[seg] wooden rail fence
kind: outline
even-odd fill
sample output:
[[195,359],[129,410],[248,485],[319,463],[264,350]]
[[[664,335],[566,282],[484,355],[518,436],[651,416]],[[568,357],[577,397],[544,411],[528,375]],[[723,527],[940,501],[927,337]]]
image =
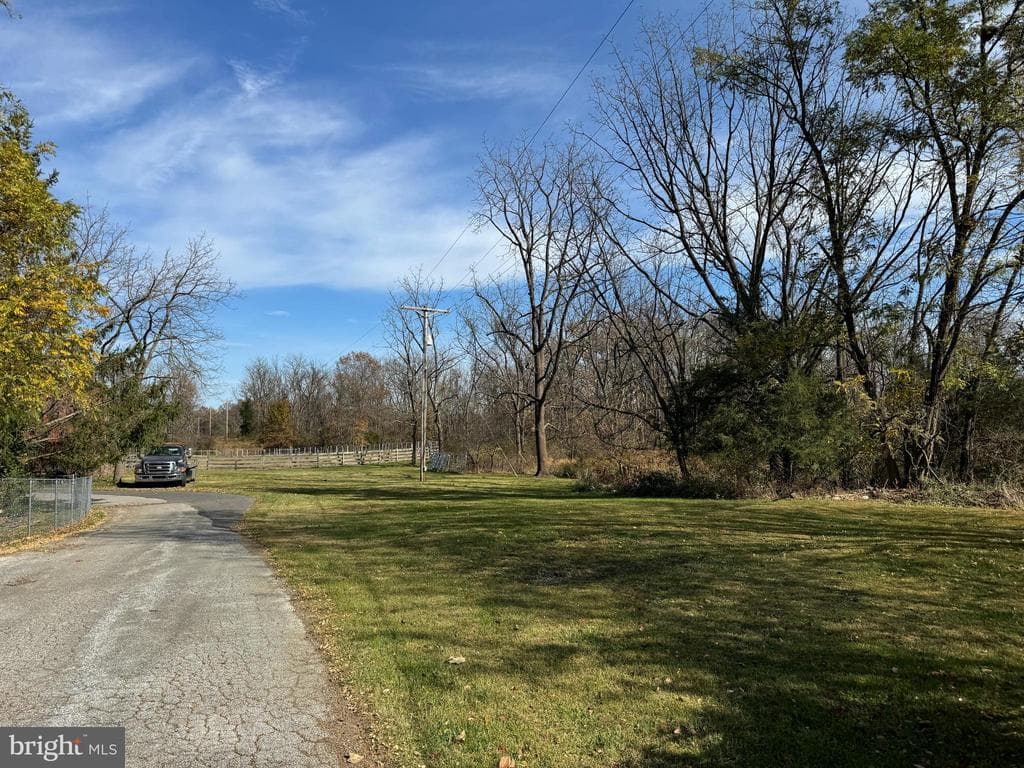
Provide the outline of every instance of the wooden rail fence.
[[[189,462],[201,470],[244,470],[329,467],[363,465],[413,463],[413,445],[409,443],[402,445],[379,445],[361,448],[345,446],[312,448],[278,449],[230,449],[226,451],[194,451]],[[140,459],[138,455],[130,454],[123,459],[129,479],[133,468]],[[437,443],[428,443],[426,449],[428,461],[437,453]],[[102,467],[100,473],[113,472],[113,466]]]
[[413,463],[413,449],[410,445],[402,447],[391,447],[323,452],[283,454],[271,453],[240,455],[195,455],[192,459],[200,470],[246,470],[296,468],[311,468],[376,464]]

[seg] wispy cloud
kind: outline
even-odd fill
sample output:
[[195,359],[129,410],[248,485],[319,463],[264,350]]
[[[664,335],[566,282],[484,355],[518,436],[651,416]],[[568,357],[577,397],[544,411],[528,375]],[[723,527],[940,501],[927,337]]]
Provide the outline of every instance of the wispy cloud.
[[303,36],[296,39],[293,45],[275,57],[270,65],[259,66],[251,62],[238,59],[232,59],[228,61],[237,82],[243,93],[248,96],[259,96],[265,91],[280,84],[289,74],[294,67],[299,56],[307,43],[307,38]]
[[218,182],[250,173],[255,174],[278,163],[280,157],[333,143],[352,133],[356,124],[340,107],[329,103],[306,100],[285,94],[227,93],[221,88],[213,88],[189,100],[171,105],[117,132],[101,145],[95,172],[112,183],[126,182],[142,191],[165,195],[201,179]]
[[[224,272],[246,288],[314,284],[343,288],[386,288],[415,265],[432,266],[465,227],[470,199],[463,168],[450,168],[451,138],[435,131],[413,130],[382,136],[332,89],[292,80],[288,54],[260,63],[187,54],[165,58],[142,46],[118,45],[108,33],[78,29],[66,18],[46,28],[55,38],[37,47],[20,41],[15,49],[19,72],[38,73],[39,87],[18,86],[52,108],[48,115],[86,123],[72,141],[63,140],[57,166],[62,170],[61,194],[109,205],[113,216],[131,223],[138,245],[160,251],[180,248],[189,237],[205,232],[215,241]],[[464,279],[469,267],[493,243],[490,234],[467,233],[436,273],[450,285]],[[62,83],[72,70],[84,92],[75,95]],[[103,130],[87,122],[91,113]]]
[[404,65],[391,68],[416,91],[435,99],[452,101],[525,99],[532,100],[547,100],[558,94],[564,88],[565,74],[561,68],[540,64],[522,66],[471,63]]
[[153,44],[144,56],[130,45],[61,18],[40,18],[31,17],[3,28],[4,78],[28,104],[38,124],[115,123],[185,76],[198,62],[198,58],[191,50],[161,50],[159,44]]
[[243,93],[249,96],[258,96],[268,88],[277,84],[280,79],[280,73],[273,70],[261,71],[247,62],[236,60],[230,60],[229,64]]
[[[380,141],[337,101],[283,87],[230,92],[221,85],[152,113],[102,139],[83,172],[95,182],[90,191],[95,199],[132,202],[126,214],[135,221],[134,232],[155,250],[178,247],[190,235],[206,231],[222,253],[222,268],[244,287],[320,284],[343,288],[384,288],[416,264],[432,265],[467,223],[467,202],[453,199],[452,190],[464,188],[464,177],[444,170],[445,144],[442,135],[412,134]],[[464,277],[470,264],[491,244],[486,237],[468,233],[438,271],[451,283]]]
[[[222,267],[244,287],[314,284],[345,288],[386,288],[416,264],[433,264],[466,224],[465,207],[449,202],[452,179],[429,162],[443,149],[438,138],[422,136],[393,141],[368,150],[343,152],[331,147],[311,148],[302,136],[270,155],[224,138],[224,126],[213,122],[205,127],[207,143],[189,147],[191,162],[155,186],[121,190],[118,197],[136,195],[144,204],[161,206],[161,218],[136,230],[157,248],[180,243],[189,232],[206,231],[213,237],[222,255]],[[489,236],[468,233],[438,273],[447,277],[449,284],[465,276],[468,266],[490,245]],[[130,171],[117,175],[131,180]]]
[[289,17],[295,20],[305,20],[305,13],[301,10],[290,0],[253,0],[253,5],[257,8],[264,11],[281,14]]
[[277,309],[263,313],[267,316],[279,318],[287,318],[291,316],[290,312],[285,310]]

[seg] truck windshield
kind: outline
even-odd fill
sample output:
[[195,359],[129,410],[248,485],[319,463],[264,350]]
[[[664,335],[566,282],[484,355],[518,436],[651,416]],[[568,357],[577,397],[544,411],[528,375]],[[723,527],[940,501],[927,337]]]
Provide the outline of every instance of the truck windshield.
[[151,451],[149,455],[156,455],[180,457],[184,455],[184,452],[182,448],[178,446],[161,446]]

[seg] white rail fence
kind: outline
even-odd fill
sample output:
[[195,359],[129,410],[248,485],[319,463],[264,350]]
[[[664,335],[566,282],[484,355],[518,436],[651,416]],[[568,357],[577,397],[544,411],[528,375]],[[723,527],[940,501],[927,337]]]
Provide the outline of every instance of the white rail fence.
[[[377,464],[412,464],[414,455],[412,444],[399,445],[384,445],[369,447],[351,447],[269,450],[265,451],[251,450],[235,450],[223,452],[211,451],[193,452],[192,460],[199,470],[249,470],[295,468],[312,468]],[[130,469],[138,460],[137,456],[126,457]],[[428,459],[436,450],[428,443],[427,450]]]

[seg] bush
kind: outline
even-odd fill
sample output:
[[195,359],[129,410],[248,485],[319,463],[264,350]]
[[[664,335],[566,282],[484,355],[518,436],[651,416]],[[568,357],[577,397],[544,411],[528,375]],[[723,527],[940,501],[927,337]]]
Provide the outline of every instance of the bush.
[[740,495],[738,487],[733,483],[712,477],[696,475],[684,480],[677,474],[655,471],[637,475],[630,481],[615,490],[624,495],[646,497],[711,498],[715,499],[728,498],[736,498]]
[[721,478],[704,470],[703,465],[688,479],[683,480],[671,455],[660,451],[646,451],[564,463],[557,468],[556,474],[561,477],[575,479],[574,489],[583,492],[600,491],[642,497],[721,498],[735,498],[741,495],[737,484]]

